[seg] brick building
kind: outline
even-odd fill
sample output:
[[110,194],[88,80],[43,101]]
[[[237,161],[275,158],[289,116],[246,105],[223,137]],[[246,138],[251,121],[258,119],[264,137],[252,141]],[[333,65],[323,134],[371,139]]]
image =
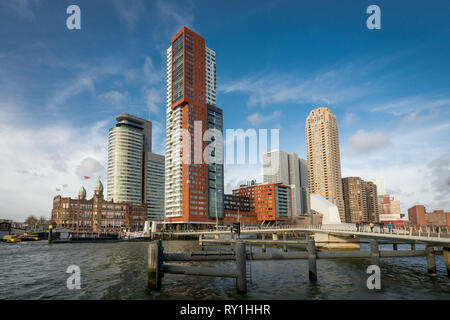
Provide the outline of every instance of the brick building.
[[408,209],[408,217],[410,224],[414,225],[423,226],[431,226],[450,227],[450,212],[444,212],[444,210],[436,210],[432,212],[426,212],[426,208],[422,205],[417,205]]
[[291,187],[281,184],[257,184],[253,183],[249,185],[243,185],[238,189],[233,190],[233,195],[243,197],[249,198],[249,207],[250,213],[253,213],[258,222],[269,221],[292,221],[292,202]]
[[139,231],[143,230],[145,222],[147,219],[147,211],[146,204],[134,205],[127,203],[117,203],[105,200],[103,194],[103,185],[98,178],[92,200],[86,199],[86,191],[84,187],[79,189],[78,199],[74,199],[67,197],[55,196],[53,200],[52,219],[52,223],[53,227],[70,229],[79,232],[107,234],[117,234],[122,231]]

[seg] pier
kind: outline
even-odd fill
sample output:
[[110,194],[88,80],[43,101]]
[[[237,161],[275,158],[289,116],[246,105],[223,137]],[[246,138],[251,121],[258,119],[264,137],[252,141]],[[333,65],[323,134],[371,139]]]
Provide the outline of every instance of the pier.
[[[179,232],[181,235],[194,234],[199,236],[199,244],[202,251],[185,253],[165,253],[160,240],[154,241],[149,244],[148,266],[148,286],[150,290],[161,290],[161,280],[164,274],[176,274],[219,277],[228,277],[236,279],[236,288],[238,292],[246,292],[248,272],[246,268],[247,262],[261,260],[308,260],[308,277],[311,282],[316,282],[320,277],[317,271],[317,260],[330,259],[369,259],[372,265],[379,265],[380,259],[387,258],[416,257],[426,257],[428,274],[436,274],[436,255],[443,255],[446,264],[447,274],[450,278],[450,235],[446,232],[434,233],[408,230],[396,230],[390,233],[378,232],[355,231],[348,227],[340,228],[329,228],[321,226],[311,226],[307,227],[285,227],[261,229],[243,229],[240,234],[261,234],[261,239],[216,239],[204,239],[205,235],[231,234],[226,231]],[[366,243],[370,244],[370,251],[351,250],[337,251],[320,251],[319,243],[310,235],[318,233],[349,237],[347,242],[357,244]],[[189,261],[235,261],[236,266],[232,269],[187,266],[167,264],[171,262],[187,262]],[[305,233],[306,239],[287,240],[287,234]],[[223,250],[218,247],[212,251],[205,250],[205,245],[226,245],[228,250]],[[275,245],[280,247],[279,251],[266,253],[266,245]],[[307,251],[292,250],[288,251],[288,246],[303,245]],[[410,250],[398,250],[398,244],[410,244]],[[380,245],[392,245],[393,251],[380,250]],[[416,244],[422,244],[426,246],[425,250],[416,250]],[[261,246],[260,252],[252,252],[251,246]],[[266,234],[272,234],[272,240],[264,239]],[[370,241],[359,241],[360,238],[366,238]],[[278,234],[283,235],[282,239],[278,240]],[[329,244],[331,241],[322,241]],[[250,246],[250,250],[245,249]]]

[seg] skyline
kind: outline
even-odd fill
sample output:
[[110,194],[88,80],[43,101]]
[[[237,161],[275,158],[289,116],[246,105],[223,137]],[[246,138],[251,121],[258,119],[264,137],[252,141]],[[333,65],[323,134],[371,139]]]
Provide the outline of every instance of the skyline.
[[[1,129],[0,174],[6,183],[1,186],[0,197],[6,208],[2,218],[23,219],[32,214],[49,216],[56,187],[67,184],[63,195],[75,196],[82,183],[82,176],[100,176],[106,181],[108,129],[113,126],[115,118],[123,111],[153,121],[154,152],[164,154],[165,126],[165,57],[170,37],[184,25],[205,37],[217,56],[217,106],[223,110],[224,128],[280,128],[280,149],[306,158],[304,121],[311,110],[325,105],[337,116],[341,149],[342,177],[356,176],[366,180],[382,176],[386,179],[387,193],[402,201],[402,213],[415,204],[425,204],[428,210],[450,208],[450,200],[444,199],[450,190],[450,148],[445,143],[450,132],[449,62],[446,58],[450,51],[448,22],[440,18],[449,4],[437,1],[441,9],[424,13],[417,1],[392,4],[378,0],[382,13],[382,30],[370,31],[365,26],[367,2],[341,6],[325,1],[329,8],[324,11],[319,5],[303,2],[290,10],[281,4],[264,3],[252,12],[244,12],[253,2],[209,5],[199,2],[165,3],[158,1],[149,6],[142,1],[133,1],[127,12],[120,1],[90,3],[77,0],[82,12],[82,31],[68,31],[65,27],[65,9],[70,3],[64,0],[47,9],[40,1],[31,1],[21,8],[14,2],[1,3],[0,20],[3,44],[0,54],[0,114],[5,121]],[[262,166],[225,166],[225,192],[229,192],[244,180],[262,181]],[[208,18],[213,12],[234,12],[233,22]],[[405,18],[420,14],[423,18],[413,24]],[[245,23],[249,17],[259,22],[252,26]],[[172,18],[176,23],[164,22],[164,17]],[[85,186],[89,195],[91,189],[88,181]],[[181,9],[189,14],[180,17]],[[146,14],[156,15],[154,20]]]

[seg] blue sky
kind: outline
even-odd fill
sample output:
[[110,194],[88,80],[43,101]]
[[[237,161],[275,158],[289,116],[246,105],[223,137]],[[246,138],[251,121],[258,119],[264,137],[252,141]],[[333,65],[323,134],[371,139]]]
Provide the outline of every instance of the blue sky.
[[[173,34],[185,25],[205,38],[208,47],[217,52],[217,103],[224,111],[224,128],[280,128],[280,149],[305,155],[305,120],[310,110],[320,106],[329,107],[338,118],[343,176],[358,176],[368,179],[380,176],[385,178],[388,191],[402,202],[402,211],[417,203],[425,204],[428,209],[450,209],[450,149],[448,141],[450,130],[450,3],[446,1],[194,1],[165,1],[111,0],[107,1],[16,0],[0,2],[0,113],[3,123],[0,129],[0,200],[3,204],[2,217],[21,220],[30,214],[49,216],[56,188],[61,188],[63,196],[75,196],[84,175],[101,176],[106,185],[107,133],[119,113],[126,112],[154,121],[154,152],[164,153],[165,117],[165,53]],[[226,166],[225,177],[226,191],[249,178],[261,181],[260,166]],[[66,7],[75,3],[81,7],[82,30],[67,30],[66,25]],[[381,9],[381,30],[367,30],[365,8],[376,3]],[[94,181],[85,181],[88,195],[92,193]]]

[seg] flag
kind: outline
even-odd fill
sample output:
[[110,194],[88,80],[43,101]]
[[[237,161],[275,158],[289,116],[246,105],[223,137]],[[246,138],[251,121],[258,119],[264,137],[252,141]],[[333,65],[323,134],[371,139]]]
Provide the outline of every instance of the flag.
[[84,175],[84,180],[91,179],[91,177],[85,176]]

